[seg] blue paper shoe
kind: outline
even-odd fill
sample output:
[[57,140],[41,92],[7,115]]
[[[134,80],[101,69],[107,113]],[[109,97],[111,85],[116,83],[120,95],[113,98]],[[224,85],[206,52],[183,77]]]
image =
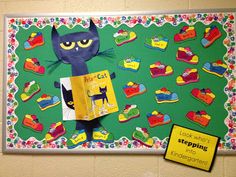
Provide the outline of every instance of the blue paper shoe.
[[38,99],[37,98],[37,102],[39,106],[42,111],[54,106],[58,105],[60,102],[59,98],[56,96],[52,96],[44,94]]
[[223,77],[223,75],[226,71],[227,69],[227,65],[225,64],[220,60],[217,61],[212,63],[210,63],[208,62],[204,64],[203,68],[202,69],[207,72],[215,75],[221,77]]
[[175,93],[170,92],[168,89],[164,88],[161,89],[156,91],[155,94],[156,99],[157,103],[173,103],[178,101],[179,99],[178,100],[178,95]]

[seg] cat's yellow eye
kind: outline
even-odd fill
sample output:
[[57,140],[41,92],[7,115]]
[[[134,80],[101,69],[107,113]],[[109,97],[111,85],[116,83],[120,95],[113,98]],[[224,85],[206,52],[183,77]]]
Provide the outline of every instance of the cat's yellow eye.
[[68,105],[73,105],[75,103],[72,101],[67,102]]
[[61,48],[63,48],[65,50],[70,50],[74,48],[75,46],[75,42],[62,42],[64,43],[60,43]]
[[82,48],[86,48],[90,46],[92,44],[93,40],[89,39],[91,40],[82,40],[77,42],[78,46]]

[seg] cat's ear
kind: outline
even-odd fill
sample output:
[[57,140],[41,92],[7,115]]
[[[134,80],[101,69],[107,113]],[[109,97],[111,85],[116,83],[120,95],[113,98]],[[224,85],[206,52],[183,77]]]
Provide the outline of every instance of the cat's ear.
[[63,93],[67,92],[67,90],[62,83],[62,91]]
[[92,18],[90,21],[90,25],[89,30],[91,32],[96,36],[98,36],[98,33],[97,28],[93,21],[92,22]]
[[60,49],[59,42],[60,44],[59,40],[59,36],[60,38],[59,34],[56,29],[54,25],[52,28],[51,34],[51,38],[54,51],[58,59],[61,60],[60,50],[58,49]]

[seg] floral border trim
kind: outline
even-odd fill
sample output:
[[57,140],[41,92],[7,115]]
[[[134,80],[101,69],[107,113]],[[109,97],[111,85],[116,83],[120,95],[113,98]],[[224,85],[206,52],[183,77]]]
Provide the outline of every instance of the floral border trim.
[[[92,18],[95,24],[100,28],[102,28],[107,25],[110,25],[116,28],[123,24],[132,27],[138,24],[148,27],[152,24],[159,26],[163,26],[166,22],[176,26],[183,22],[193,26],[197,22],[201,22],[207,25],[215,21],[221,23],[228,36],[223,41],[228,53],[225,54],[224,59],[228,66],[228,69],[225,75],[228,82],[224,90],[228,97],[225,106],[228,112],[228,116],[225,120],[225,123],[228,128],[228,132],[225,136],[225,141],[221,141],[218,148],[220,150],[236,150],[236,91],[235,84],[236,86],[235,69],[235,33],[234,29],[235,23],[235,15],[232,13],[195,13],[191,14],[156,15],[144,15],[120,16],[98,17]],[[39,17],[35,18],[11,18],[7,19],[7,81],[6,89],[7,93],[6,128],[6,149],[66,149],[66,138],[62,137],[48,144],[45,140],[40,141],[32,137],[27,140],[22,140],[18,135],[14,128],[14,126],[18,119],[15,113],[15,110],[18,104],[15,95],[18,90],[15,80],[19,74],[15,67],[18,60],[18,57],[15,52],[18,45],[16,38],[16,34],[19,30],[19,26],[27,29],[34,25],[41,29],[48,25],[54,25],[58,26],[65,25],[69,28],[72,28],[77,25],[80,25],[86,29],[89,25],[89,18],[82,17]],[[140,144],[139,142],[123,137],[110,144],[95,142],[85,143],[77,149],[95,148],[116,149],[126,148],[151,149],[162,150],[166,149],[168,142],[168,137],[162,140],[156,137],[153,137],[154,141],[154,145],[152,148],[148,148]]]

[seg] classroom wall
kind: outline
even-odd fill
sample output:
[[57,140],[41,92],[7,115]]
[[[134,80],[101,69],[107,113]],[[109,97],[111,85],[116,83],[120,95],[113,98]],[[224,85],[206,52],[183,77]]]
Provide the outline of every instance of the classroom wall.
[[[2,146],[0,141],[0,177],[75,177],[145,177],[216,177],[236,177],[236,170],[235,166],[236,162],[236,156],[217,156],[212,172],[210,173],[191,168],[163,160],[163,156],[151,155],[14,155],[2,154]],[[1,78],[0,87],[0,95],[2,95],[2,73],[3,51],[3,14],[18,13],[18,14],[29,13],[27,14],[42,13],[71,12],[76,13],[98,11],[138,11],[161,10],[174,10],[179,9],[183,10],[187,9],[218,8],[236,8],[236,0],[151,0],[68,0],[0,0],[0,74]],[[1,133],[2,125],[2,120],[0,117],[0,131]],[[0,96],[0,105],[2,100]],[[3,136],[0,134],[0,138]]]

